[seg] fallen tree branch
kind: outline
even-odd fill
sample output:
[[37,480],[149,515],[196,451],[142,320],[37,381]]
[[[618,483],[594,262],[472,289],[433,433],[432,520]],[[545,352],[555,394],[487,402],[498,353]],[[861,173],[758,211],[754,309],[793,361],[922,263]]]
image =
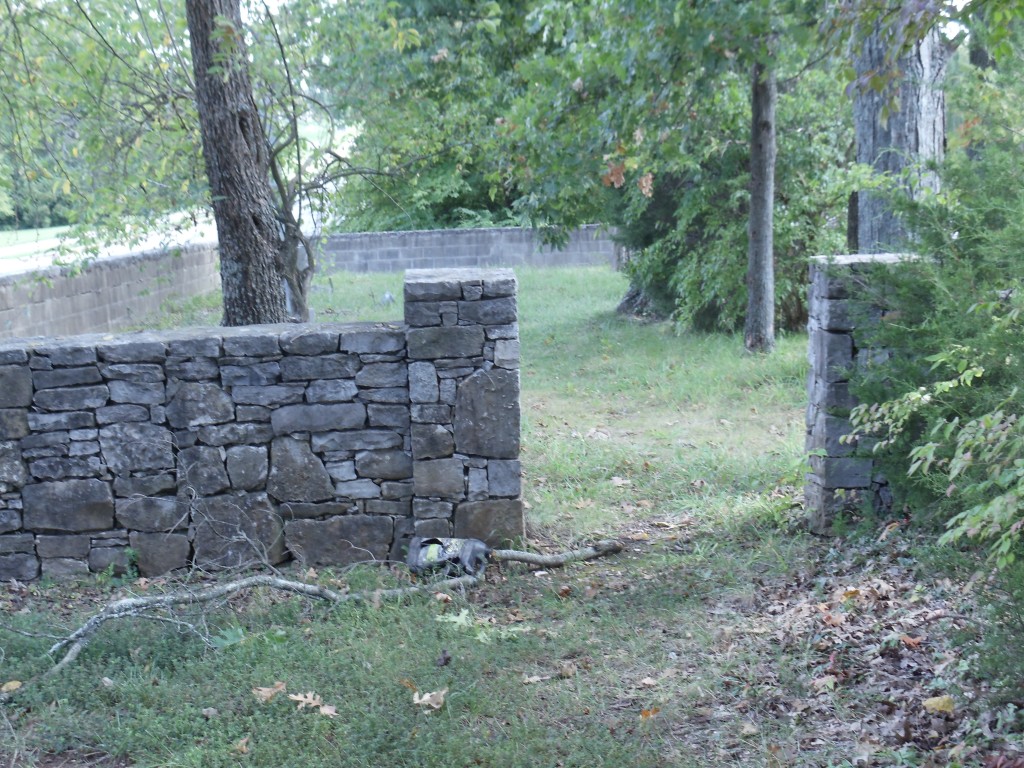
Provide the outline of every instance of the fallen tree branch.
[[[110,603],[73,632],[52,645],[48,651],[49,656],[64,651],[63,657],[44,674],[50,676],[57,674],[74,662],[102,625],[111,620],[134,617],[157,618],[145,614],[173,607],[203,604],[256,587],[266,587],[335,603],[355,601],[372,602],[423,592],[474,586],[480,582],[481,576],[463,576],[398,588],[351,593],[338,592],[322,586],[263,574],[248,577],[198,590],[179,590],[160,595],[152,595],[123,598]],[[559,567],[571,562],[588,560],[620,552],[623,546],[617,541],[601,541],[591,546],[558,554],[544,555],[515,550],[493,550],[491,559],[499,561],[515,561],[543,567]]]

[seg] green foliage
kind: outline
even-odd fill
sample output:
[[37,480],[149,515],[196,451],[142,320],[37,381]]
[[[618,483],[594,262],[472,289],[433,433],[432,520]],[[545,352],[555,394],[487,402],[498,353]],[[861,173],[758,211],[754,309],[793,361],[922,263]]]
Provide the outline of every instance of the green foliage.
[[1024,403],[1019,387],[1024,371],[1024,298],[1020,276],[1020,254],[1024,245],[1024,196],[1021,192],[1021,139],[1014,127],[1022,123],[1017,68],[1008,66],[997,73],[962,68],[954,95],[963,118],[943,172],[944,192],[920,202],[909,210],[925,260],[874,278],[871,298],[883,309],[882,322],[858,343],[891,351],[889,360],[862,370],[856,393],[865,404],[854,412],[853,421],[859,433],[879,436],[875,454],[905,502],[937,517],[947,526],[943,542],[973,539],[985,542],[992,560],[1003,568],[1019,554],[1024,516],[1024,433],[1019,422]]

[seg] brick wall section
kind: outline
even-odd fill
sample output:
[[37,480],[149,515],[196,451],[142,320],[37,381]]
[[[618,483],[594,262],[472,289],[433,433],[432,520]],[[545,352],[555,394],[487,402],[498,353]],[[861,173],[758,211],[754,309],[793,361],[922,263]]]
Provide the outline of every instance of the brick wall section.
[[609,265],[616,267],[619,263],[622,249],[613,241],[611,231],[596,225],[589,225],[572,232],[565,247],[558,249],[544,245],[538,231],[521,228],[498,228],[339,234],[330,236],[323,245],[322,266],[325,270],[341,269],[359,272],[384,272],[411,269],[536,266]]
[[496,544],[524,536],[519,479],[519,354],[515,279],[510,270],[409,273],[406,279],[406,323],[260,326],[106,336],[25,339],[0,344],[0,579],[66,578],[126,566],[132,549],[141,574],[154,575],[182,567],[223,568],[296,559],[311,565],[399,558],[413,534],[475,536]]
[[169,299],[202,295],[220,287],[216,244],[200,244],[92,261],[77,271],[53,267],[40,272],[0,277],[0,338],[10,338],[36,336],[42,331],[49,335],[107,331],[127,327],[148,315]]
[[886,480],[875,472],[868,445],[845,442],[841,439],[851,431],[849,412],[858,403],[849,390],[850,375],[855,369],[887,356],[884,351],[859,348],[855,331],[859,324],[877,322],[881,313],[866,300],[857,286],[875,283],[872,273],[876,267],[898,263],[908,257],[900,254],[876,254],[819,257],[811,261],[810,273],[809,308],[809,350],[808,407],[806,417],[806,450],[811,453],[811,472],[806,476],[805,501],[809,528],[816,533],[828,533],[837,514],[869,505],[881,510],[892,504]]

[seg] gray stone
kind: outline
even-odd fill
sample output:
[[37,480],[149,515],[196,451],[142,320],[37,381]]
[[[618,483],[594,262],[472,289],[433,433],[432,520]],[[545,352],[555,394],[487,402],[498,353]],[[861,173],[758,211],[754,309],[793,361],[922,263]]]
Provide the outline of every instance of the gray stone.
[[312,435],[312,448],[315,452],[336,451],[380,450],[401,448],[403,444],[402,435],[393,431],[381,429],[370,429],[339,432],[332,432]]
[[376,328],[372,330],[352,331],[342,331],[339,342],[339,349],[343,352],[362,354],[384,354],[404,351],[405,345],[405,335],[403,331],[385,328]]
[[438,460],[415,461],[413,469],[414,489],[416,496],[427,497],[438,497],[450,499],[460,499],[464,497],[465,488],[464,467],[461,459],[436,459]]
[[429,327],[441,325],[442,320],[440,310],[441,304],[438,302],[415,302],[405,305],[405,322],[411,327]]
[[262,444],[269,443],[274,434],[271,424],[254,422],[246,423],[235,423],[216,426],[201,427],[198,431],[199,438],[208,445],[218,446],[248,444]]
[[288,381],[348,378],[354,377],[360,368],[361,364],[357,355],[349,354],[335,354],[316,357],[291,357],[281,360],[281,376],[284,381]]
[[488,492],[487,471],[482,468],[469,468],[467,475],[467,498],[470,500],[480,500],[488,498]]
[[462,358],[482,355],[484,336],[483,328],[479,326],[455,326],[453,327],[423,328],[413,328],[408,331],[407,338],[409,359]]
[[36,551],[39,557],[46,558],[83,558],[88,556],[90,545],[90,537],[86,535],[41,535],[36,537]]
[[483,281],[483,292],[482,296],[485,298],[492,298],[508,296],[515,296],[517,289],[517,280],[512,270],[506,269],[497,269],[485,274]]
[[479,371],[462,382],[459,387],[455,409],[454,428],[456,450],[461,453],[498,458],[516,459],[519,455],[520,437],[519,377],[517,372],[500,369],[492,369],[488,371]]
[[399,429],[408,429],[411,421],[410,409],[406,406],[379,404],[369,404],[367,408],[369,427],[391,427]]
[[498,326],[490,326],[486,327],[485,332],[486,338],[489,340],[505,339],[510,340],[519,338],[519,332],[518,323],[510,323],[510,324]]
[[275,361],[269,362],[253,363],[242,366],[223,365],[220,370],[222,387],[231,388],[237,386],[253,386],[257,387],[277,384],[281,379],[281,364]]
[[230,488],[230,483],[225,467],[225,452],[222,447],[194,446],[179,451],[177,460],[178,480],[179,490],[186,490],[199,496],[211,496]]
[[104,377],[109,380],[120,380],[144,383],[154,383],[163,382],[165,378],[163,366],[145,363],[117,363],[100,366]]
[[27,416],[29,429],[34,432],[39,432],[63,430],[69,430],[96,427],[96,419],[94,413],[84,412],[69,412],[48,414],[29,412]]
[[382,498],[392,500],[399,500],[413,497],[413,486],[412,482],[395,481],[383,481],[380,485]]
[[365,510],[367,514],[382,515],[389,515],[396,518],[400,518],[409,517],[411,508],[411,500],[394,500],[372,499],[365,502]]
[[132,473],[173,468],[175,464],[173,452],[173,439],[170,431],[165,427],[148,424],[127,423],[110,425],[100,429],[99,437],[103,458],[107,465],[115,474],[126,475]]
[[442,517],[446,520],[452,519],[452,512],[456,506],[451,502],[436,502],[429,499],[413,499],[413,516],[419,519],[428,519],[436,517]]
[[281,353],[278,333],[274,331],[250,326],[226,329],[223,338],[223,352],[224,356],[249,357],[258,357],[275,356]]
[[101,382],[102,378],[98,367],[94,365],[83,367],[58,369],[47,371],[35,371],[32,375],[32,381],[36,390],[70,386],[94,384]]
[[236,420],[240,422],[264,422],[269,424],[273,410],[265,406],[247,405],[238,405],[236,408]]
[[150,413],[148,408],[142,405],[124,403],[117,405],[101,407],[96,410],[96,421],[100,426],[128,422],[148,422],[150,418]]
[[300,440],[288,437],[278,437],[273,440],[271,447],[269,476],[267,482],[267,492],[278,501],[313,502],[328,500],[334,496],[334,490],[330,476],[320,459],[311,452],[308,440]]
[[22,408],[12,408],[8,409],[0,409],[0,440],[8,440],[21,438],[29,434],[27,410]]
[[35,537],[31,534],[0,535],[0,554],[21,553],[35,553]]
[[355,381],[348,379],[329,379],[311,382],[305,390],[306,400],[311,403],[349,402],[354,400],[359,391]]
[[500,499],[491,500],[463,502],[456,507],[454,522],[454,536],[458,538],[478,538],[493,546],[503,546],[525,539],[525,520],[520,500]]
[[820,332],[812,334],[809,346],[811,367],[812,371],[817,378],[830,383],[848,380],[853,364],[853,340],[849,334]]
[[22,452],[46,446],[67,445],[70,441],[70,433],[67,431],[58,431],[56,432],[46,432],[30,435],[24,438],[19,442]]
[[[24,348],[20,346],[16,346],[0,349],[0,365],[17,364],[24,364],[29,360],[28,355]],[[17,345],[20,344],[16,339],[13,343]]]
[[48,530],[78,532],[109,529],[113,525],[114,513],[113,498],[109,484],[97,479],[72,479],[27,485],[22,490],[24,506],[24,528],[40,532]]
[[368,402],[398,404],[396,403],[407,403],[409,400],[409,393],[407,388],[402,387],[400,388],[372,388],[362,390],[361,395],[362,399]]
[[441,403],[448,405],[454,405],[456,401],[457,391],[457,382],[452,379],[444,379],[439,382],[439,399]]
[[26,407],[32,404],[33,392],[32,371],[27,367],[18,365],[16,366],[0,366],[0,408],[9,408]]
[[438,399],[438,380],[435,366],[428,362],[415,362],[409,364],[408,371],[410,400],[414,403],[436,403]]
[[68,435],[72,441],[94,441],[98,439],[98,429],[88,429],[70,430]]
[[234,386],[231,392],[231,396],[235,403],[255,405],[272,406],[299,403],[303,401],[306,388],[301,384],[280,384],[269,386],[250,386],[246,385]]
[[272,413],[271,422],[275,436],[303,432],[325,432],[341,429],[358,429],[364,426],[366,418],[366,406],[360,403],[343,403],[339,404],[307,404],[283,406]]
[[357,505],[350,501],[341,502],[335,501],[323,503],[302,503],[290,502],[281,504],[279,510],[285,520],[300,519],[320,519],[339,515],[352,514],[358,510]]
[[187,528],[189,520],[189,504],[185,500],[169,496],[136,496],[131,498],[118,498],[115,502],[116,517],[118,524],[127,529],[150,532],[162,532]]
[[218,496],[194,501],[193,520],[193,543],[195,563],[200,568],[230,568],[264,564],[275,564],[284,559],[283,523],[266,494],[257,493],[240,496]]
[[374,363],[364,365],[355,376],[355,383],[361,387],[405,387],[408,381],[408,369],[404,363]]
[[483,297],[483,287],[482,282],[478,284],[463,283],[462,290],[464,300],[469,301],[477,301]]
[[82,458],[50,457],[31,462],[29,467],[31,475],[38,480],[58,480],[68,478],[80,478],[99,477],[105,474],[103,465],[97,456]]
[[190,338],[175,339],[167,341],[167,353],[169,357],[190,358],[215,358],[221,355],[221,338],[211,329],[198,329],[196,333],[203,334]]
[[405,517],[400,517],[395,519],[394,526],[392,547],[389,554],[389,558],[392,562],[399,563],[405,562],[407,557],[409,542],[415,534],[415,527],[414,522],[411,518]]
[[845,489],[866,488],[870,486],[873,463],[870,458],[811,456],[810,460],[812,472],[819,484],[826,489]]
[[0,554],[0,581],[6,581],[15,580],[24,582],[36,579],[39,574],[39,562],[34,554],[19,553],[15,554]]
[[517,315],[516,301],[515,297],[506,297],[473,301],[460,301],[458,310],[460,323],[466,322],[483,325],[497,325],[508,324],[516,321]]
[[520,363],[520,343],[518,339],[514,340],[500,339],[495,342],[494,357],[494,365],[501,368],[518,368]]
[[337,352],[339,347],[339,333],[335,331],[316,330],[308,328],[301,328],[294,331],[287,331],[280,336],[280,347],[286,354],[299,355],[320,355]]
[[119,497],[156,496],[163,494],[176,492],[177,487],[176,477],[172,474],[159,474],[155,475],[128,478],[124,477],[118,477],[113,480],[114,491]]
[[158,576],[188,566],[192,548],[186,535],[169,533],[147,533],[133,531],[130,535],[130,545],[136,554],[136,564],[140,575],[146,577]]
[[335,484],[334,491],[338,497],[350,499],[369,499],[380,498],[381,492],[380,487],[370,479],[358,479],[350,481],[342,481]]
[[44,558],[40,559],[41,569],[41,577],[58,581],[63,581],[87,577],[90,573],[88,562],[84,559],[79,559],[59,557],[60,558]]
[[466,271],[454,269],[438,269],[434,270],[418,269],[406,270],[404,286],[404,295],[406,307],[412,302],[454,300],[462,299],[462,283],[469,276]]
[[21,529],[22,525],[22,518],[20,509],[12,507],[10,500],[6,506],[0,506],[0,533],[5,533]]
[[106,362],[113,363],[162,362],[166,356],[166,348],[163,342],[152,340],[139,340],[137,341],[121,341],[107,345],[98,345],[96,350],[100,358]]
[[131,564],[126,544],[126,545],[93,547],[89,552],[88,563],[89,570],[95,573],[110,572],[117,577],[126,575]]
[[450,424],[452,421],[452,409],[449,405],[433,404],[412,404],[411,409],[411,415],[413,423],[423,423]]
[[215,359],[202,358],[194,360],[168,360],[165,366],[166,376],[170,379],[175,379],[185,381],[200,381],[218,379],[221,370]]
[[355,463],[354,459],[349,461],[331,463],[326,466],[328,473],[333,481],[347,481],[356,479]]
[[253,490],[263,487],[266,483],[268,475],[268,452],[266,446],[239,445],[227,448],[226,466],[232,487],[238,490]]
[[50,365],[65,366],[78,366],[96,362],[97,358],[95,347],[89,346],[81,346],[73,341],[63,342],[58,340],[51,343],[34,345],[33,351],[35,355],[44,356]]
[[349,515],[330,518],[322,521],[310,520],[296,520],[285,523],[285,535],[288,549],[305,566],[324,565],[343,566],[360,562],[377,561],[387,559],[392,542],[394,526],[390,516]]
[[412,456],[404,451],[391,450],[393,451],[362,451],[357,453],[355,457],[355,468],[358,476],[384,480],[400,480],[410,478],[412,474]]
[[448,520],[439,518],[432,519],[414,520],[414,532],[416,536],[427,538],[447,538],[452,536],[452,528],[451,524]]
[[90,386],[38,391],[33,398],[33,403],[39,408],[46,411],[78,411],[84,409],[94,409],[106,405],[109,395],[109,391],[107,385]]
[[166,408],[166,416],[171,426],[177,428],[192,428],[203,425],[220,424],[231,421],[234,417],[233,403],[230,396],[215,384],[203,382],[183,382]]
[[26,466],[21,456],[21,451],[15,442],[0,442],[0,481],[17,487],[24,485],[28,480],[28,474]]
[[454,452],[454,437],[451,431],[441,424],[413,424],[412,429],[412,453],[414,458],[418,460],[423,459],[444,458],[452,456]]
[[487,471],[490,496],[518,498],[521,492],[521,463],[516,460],[497,460],[493,459],[488,462]]

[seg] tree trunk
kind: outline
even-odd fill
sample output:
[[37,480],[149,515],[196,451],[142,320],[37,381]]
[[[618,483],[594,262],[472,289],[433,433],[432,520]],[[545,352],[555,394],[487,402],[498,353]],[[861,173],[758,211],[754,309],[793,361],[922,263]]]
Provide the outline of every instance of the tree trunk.
[[[925,167],[929,162],[941,160],[944,152],[945,130],[945,98],[941,89],[949,53],[938,30],[934,29],[896,63],[900,76],[894,101],[892,88],[877,89],[860,88],[854,97],[854,117],[858,162],[870,165],[879,173],[898,178],[904,173],[903,186],[912,199],[924,189],[938,190],[938,175]],[[851,239],[862,253],[886,252],[903,248],[907,239],[906,230],[886,195],[861,190],[857,194],[856,237]],[[876,32],[867,37],[855,62],[858,78],[885,72],[887,48],[880,35]]]
[[285,320],[284,299],[279,263],[282,234],[274,215],[268,176],[268,149],[253,96],[238,0],[186,0],[197,104],[206,167],[218,233],[225,326],[281,322]]
[[773,231],[774,182],[776,157],[776,118],[777,90],[774,70],[758,62],[753,66],[751,101],[752,122],[751,127],[751,198],[748,231],[747,309],[744,334],[746,350],[767,353],[773,351],[775,343],[774,317],[775,311]]

